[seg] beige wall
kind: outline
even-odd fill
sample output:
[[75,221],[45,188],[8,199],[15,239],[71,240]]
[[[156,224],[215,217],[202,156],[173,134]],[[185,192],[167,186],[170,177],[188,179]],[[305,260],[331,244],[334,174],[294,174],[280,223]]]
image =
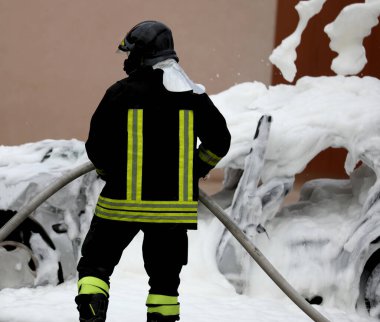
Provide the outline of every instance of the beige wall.
[[224,90],[237,83],[256,80],[270,84],[271,68],[268,57],[273,47],[277,0],[162,0],[141,0],[0,0],[0,145],[13,145],[45,139],[86,139],[90,117],[108,86],[124,76],[122,69],[123,57],[114,53],[118,43],[127,31],[138,22],[149,19],[161,20],[172,28],[177,52],[182,65],[193,80],[205,85],[209,94],[214,94]]

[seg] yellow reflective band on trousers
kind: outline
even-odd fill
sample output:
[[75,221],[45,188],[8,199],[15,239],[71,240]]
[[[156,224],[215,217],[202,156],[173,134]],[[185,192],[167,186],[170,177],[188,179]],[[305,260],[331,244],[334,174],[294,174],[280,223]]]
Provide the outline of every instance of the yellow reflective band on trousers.
[[149,294],[147,298],[146,303],[148,305],[161,305],[165,304],[169,305],[178,304],[178,297],[176,296],[171,296],[156,294]]
[[141,200],[142,178],[142,169],[143,147],[143,109],[129,109],[128,112],[128,137],[127,160],[127,176],[126,180],[127,184],[127,190],[126,200]]
[[208,164],[212,166],[216,166],[216,165],[221,159],[222,158],[218,156],[209,150],[205,149],[202,145],[199,148],[199,156],[201,160]]
[[193,162],[194,140],[193,131],[194,133],[194,120],[193,111],[189,110],[180,110],[179,115],[179,183],[179,201],[188,201],[193,199]]
[[78,282],[78,294],[103,294],[107,296],[108,298],[109,294],[109,287],[107,283],[96,277],[89,276],[81,278]]
[[153,294],[149,294],[147,299],[146,304],[148,307],[147,312],[150,313],[158,313],[165,316],[178,315],[180,314],[180,306],[178,302],[178,297],[174,296],[170,296]]

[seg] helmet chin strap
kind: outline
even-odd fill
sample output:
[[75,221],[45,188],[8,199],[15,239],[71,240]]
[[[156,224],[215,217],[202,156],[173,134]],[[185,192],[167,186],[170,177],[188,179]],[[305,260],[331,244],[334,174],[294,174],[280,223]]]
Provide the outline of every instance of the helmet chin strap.
[[133,53],[131,53],[127,59],[126,58],[124,62],[124,66],[123,70],[129,75],[137,69],[141,64],[141,57],[138,57],[140,56]]
[[130,65],[132,65],[129,60],[130,59],[125,59],[124,61],[124,65],[123,70],[127,73],[125,74],[130,75],[133,70],[137,68],[131,68],[134,67]]

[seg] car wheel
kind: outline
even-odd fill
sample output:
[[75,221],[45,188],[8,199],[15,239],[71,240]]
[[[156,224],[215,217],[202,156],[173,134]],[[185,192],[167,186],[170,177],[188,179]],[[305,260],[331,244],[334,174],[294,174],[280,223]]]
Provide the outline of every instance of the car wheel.
[[363,272],[361,276],[360,283],[360,291],[359,299],[365,307],[372,317],[380,318],[380,249],[377,249],[370,257],[367,261],[364,267]]
[[34,286],[36,275],[36,271],[38,266],[38,262],[36,258],[33,254],[30,248],[21,243],[14,241],[4,241],[0,243],[0,289],[7,288],[11,288],[30,287]]

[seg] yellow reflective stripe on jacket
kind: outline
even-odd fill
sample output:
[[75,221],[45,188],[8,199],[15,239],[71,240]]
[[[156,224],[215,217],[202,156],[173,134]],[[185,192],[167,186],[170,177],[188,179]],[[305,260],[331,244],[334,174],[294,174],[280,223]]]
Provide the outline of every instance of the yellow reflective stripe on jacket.
[[194,128],[194,120],[193,111],[189,110],[180,110],[179,113],[179,177],[179,201],[185,201],[192,200],[193,196],[193,162],[194,138],[193,134]]
[[96,215],[103,218],[123,221],[161,223],[182,223],[197,224],[197,212],[198,202],[193,200],[193,162],[195,142],[194,141],[194,112],[190,110],[179,110],[179,128],[178,132],[179,148],[179,161],[178,165],[179,177],[178,186],[172,187],[178,190],[178,200],[162,201],[152,201],[142,200],[143,151],[143,109],[128,109],[128,122],[127,127],[128,131],[126,189],[125,199],[113,199],[100,196],[95,211]]
[[117,210],[125,210],[132,209],[130,210],[157,211],[190,211],[197,212],[198,201],[149,201],[141,200],[137,201],[131,200],[124,200],[107,198],[102,196],[99,196],[97,204],[102,207],[105,208]]
[[132,200],[141,200],[142,176],[142,168],[143,146],[143,109],[129,109],[128,112],[128,139],[127,162],[127,199]]
[[132,222],[155,223],[182,223],[197,224],[197,213],[164,213],[142,212],[124,211],[104,209],[98,206],[97,206],[95,210],[95,215],[102,218],[114,220],[127,221]]
[[205,149],[202,145],[200,145],[199,150],[199,156],[201,160],[208,164],[212,166],[215,166],[221,159],[222,158],[218,156],[209,150]]
[[140,201],[113,199],[100,196],[95,211],[96,215],[103,218],[116,220],[142,222],[150,222],[171,223],[175,222],[182,223],[197,223],[197,211],[198,201],[152,201],[138,200]]
[[158,219],[166,219],[170,220],[177,219],[181,219],[188,220],[197,217],[195,212],[158,212],[134,210],[126,209],[128,210],[121,210],[107,209],[100,207],[98,204],[95,209],[95,213],[104,215],[104,216],[108,214],[117,217],[129,217],[144,218],[149,219],[147,218]]
[[107,283],[100,279],[96,277],[91,276],[87,276],[80,279],[77,284],[78,286],[78,294],[103,294],[107,296],[108,298],[109,290],[109,286]]

